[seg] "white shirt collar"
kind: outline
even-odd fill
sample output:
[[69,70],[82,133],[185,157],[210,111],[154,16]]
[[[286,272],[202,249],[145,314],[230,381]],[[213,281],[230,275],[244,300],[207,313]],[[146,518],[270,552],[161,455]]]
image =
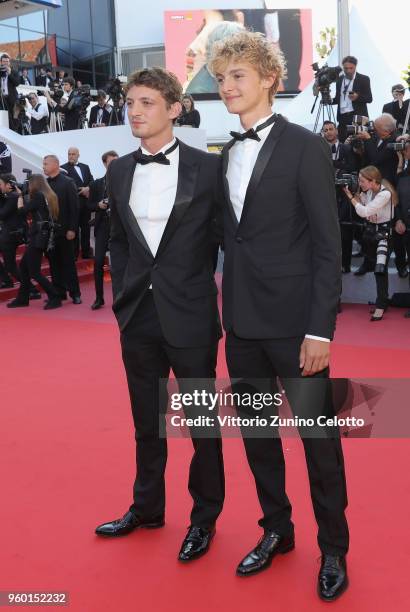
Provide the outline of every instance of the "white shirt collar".
[[[260,119],[254,124],[253,124],[252,128],[256,130],[256,128],[264,123],[271,117],[272,117],[273,113],[270,113],[269,115]],[[271,124],[267,126],[264,129],[259,131],[259,133],[264,131],[266,129],[271,128],[273,124]],[[241,125],[240,132],[243,133],[248,130],[246,130]]]
[[[172,140],[165,145],[159,150],[154,153],[152,153],[142,147],[142,145],[141,144],[141,149],[144,154],[149,155],[155,155],[162,152],[163,153],[174,145],[176,141],[176,140],[175,136]],[[175,152],[178,149],[175,149],[171,154]]]

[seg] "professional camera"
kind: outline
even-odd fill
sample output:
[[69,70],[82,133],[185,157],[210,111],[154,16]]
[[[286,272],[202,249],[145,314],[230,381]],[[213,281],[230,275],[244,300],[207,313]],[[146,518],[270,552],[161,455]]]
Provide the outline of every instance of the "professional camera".
[[363,116],[359,115],[354,115],[352,120],[352,124],[346,126],[346,129],[348,136],[355,135],[366,132],[372,135],[375,131],[374,123],[373,121],[369,121],[368,117]]
[[17,186],[20,190],[21,190],[23,195],[27,195],[28,193],[28,183],[30,178],[32,174],[32,170],[30,169],[24,168],[23,167],[22,172],[26,175],[24,180],[21,184],[13,180],[10,180],[9,183],[13,188],[13,191],[15,191]]
[[50,91],[50,95],[54,100],[55,102],[59,103],[64,94],[64,91],[61,89],[55,89]]
[[341,170],[337,170],[335,173],[335,185],[342,187],[347,187],[353,194],[357,192],[359,184],[358,181],[358,174],[354,172],[352,173],[345,173]]
[[404,151],[408,145],[409,147],[410,145],[410,141],[399,141],[401,142],[389,143],[387,144],[387,148],[397,152]]
[[81,112],[85,112],[92,100],[91,91],[90,85],[83,85],[75,91],[74,95],[68,106],[69,110],[78,110]]
[[319,90],[324,88],[328,88],[331,84],[337,81],[342,70],[340,66],[330,67],[326,64],[320,69],[317,62],[312,64],[312,68],[315,73],[315,83]]
[[107,93],[114,102],[119,100],[124,93],[123,84],[118,76],[109,81],[106,88]]

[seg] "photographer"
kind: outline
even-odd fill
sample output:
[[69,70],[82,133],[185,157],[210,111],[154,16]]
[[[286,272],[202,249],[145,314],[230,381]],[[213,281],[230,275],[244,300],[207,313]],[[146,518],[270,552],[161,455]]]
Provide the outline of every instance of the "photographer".
[[117,125],[117,119],[114,112],[113,115],[113,107],[106,102],[107,93],[103,90],[99,90],[97,94],[97,105],[93,106],[91,110],[88,124],[89,128],[105,127],[111,125]]
[[52,84],[52,88],[50,92],[45,89],[45,96],[47,100],[48,105],[49,117],[49,132],[63,131],[63,118],[62,113],[59,112],[59,107],[62,103],[62,100],[64,93],[57,82]]
[[51,189],[42,175],[31,175],[28,184],[28,195],[24,198],[21,189],[16,187],[18,212],[31,216],[31,223],[28,235],[28,243],[20,265],[21,284],[16,298],[6,306],[10,308],[27,307],[29,303],[31,279],[35,280],[47,294],[48,299],[44,307],[45,310],[55,309],[61,306],[61,301],[57,290],[41,272],[43,252],[52,246],[53,234],[53,224],[57,221],[59,212],[57,195]]
[[75,82],[72,77],[65,77],[63,86],[65,94],[67,98],[67,103],[63,105],[59,103],[56,108],[56,112],[61,112],[64,116],[64,131],[67,131],[79,129],[81,107],[79,101],[78,96],[74,88]]
[[[104,297],[103,280],[105,256],[109,248],[110,218],[110,211],[108,202],[106,182],[106,175],[104,177],[93,181],[90,186],[90,195],[88,203],[89,209],[95,212],[94,227],[95,245],[94,274],[96,298],[91,307],[92,310],[100,309],[104,304]],[[118,158],[118,154],[114,151],[108,151],[102,155],[102,162],[107,170],[112,161]]]
[[7,53],[3,53],[0,57],[0,88],[1,86],[0,95],[0,110],[7,110],[9,114],[9,123],[10,129],[17,131],[17,123],[14,116],[14,108],[17,98],[17,87],[19,84],[19,76],[17,72],[12,70],[10,61],[10,57]]
[[336,94],[332,104],[338,104],[337,113],[338,127],[340,140],[344,142],[347,135],[346,126],[351,124],[354,115],[368,116],[367,104],[372,102],[372,95],[369,77],[361,74],[356,71],[358,60],[352,56],[347,56],[342,60],[343,74],[337,81],[336,88]]
[[[396,185],[398,159],[395,151],[392,147],[396,141],[396,121],[393,116],[387,113],[384,113],[376,118],[374,122],[375,133],[371,134],[365,131],[360,133],[355,136],[356,139],[363,141],[364,145],[366,164],[375,166],[380,172],[383,178],[390,182],[392,185]],[[406,262],[406,253],[402,237],[394,230],[393,233],[393,248],[395,255],[395,264],[400,278],[405,278],[408,274]]]
[[353,195],[348,187],[343,188],[357,214],[366,220],[366,225],[363,237],[363,246],[369,261],[374,263],[377,294],[375,310],[370,321],[380,321],[388,305],[388,262],[391,250],[391,235],[394,212],[394,207],[397,202],[397,195],[392,185],[387,181],[382,179],[380,171],[374,166],[368,166],[360,170],[359,177],[360,195]]
[[[398,234],[403,236],[408,258],[410,259],[410,138],[404,142],[404,150],[396,152],[399,158],[397,171],[398,175],[397,187],[398,197],[398,205],[396,209],[396,220],[395,229]],[[405,314],[405,318],[410,318],[410,309]]]
[[[323,123],[321,134],[328,144],[331,152],[336,177],[340,176],[345,173],[349,175],[358,171],[360,167],[358,158],[353,152],[350,146],[339,141],[338,136],[338,131],[334,122],[328,120]],[[336,195],[338,207],[338,213],[341,233],[342,247],[342,273],[350,273],[351,269],[352,248],[354,229],[354,223],[359,220],[344,192],[343,189],[336,188]]]
[[391,114],[396,120],[397,124],[397,129],[402,129],[404,125],[406,116],[408,110],[409,104],[409,99],[404,100],[405,90],[404,86],[400,84],[392,86],[392,93],[393,101],[388,103],[383,106],[382,112]]
[[39,99],[36,93],[30,93],[27,97],[27,111],[26,111],[30,118],[30,124],[31,134],[35,135],[49,132],[48,131],[48,126],[49,114],[47,105],[43,103],[40,103]]

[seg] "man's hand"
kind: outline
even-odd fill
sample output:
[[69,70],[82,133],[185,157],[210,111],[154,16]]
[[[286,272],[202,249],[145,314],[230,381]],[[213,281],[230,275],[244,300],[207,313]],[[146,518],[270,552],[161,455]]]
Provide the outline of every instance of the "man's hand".
[[354,101],[358,99],[359,95],[359,94],[355,92],[351,92],[348,94],[348,98],[349,97],[351,101]]
[[74,231],[68,230],[66,233],[66,239],[70,241],[74,239],[76,235]]
[[403,235],[406,231],[406,227],[402,220],[397,220],[396,224],[395,225],[395,230],[399,235]]
[[108,206],[107,202],[101,201],[98,203],[98,207],[103,210],[107,210]]
[[371,134],[370,136],[369,132],[363,131],[364,132],[360,132],[354,137],[360,140],[370,140],[371,138]]
[[79,195],[83,196],[88,198],[89,196],[89,187],[84,187],[79,190]]
[[323,370],[329,366],[330,348],[330,342],[323,341],[309,338],[305,338],[301,345],[300,354],[300,367],[302,369],[302,376],[311,376]]

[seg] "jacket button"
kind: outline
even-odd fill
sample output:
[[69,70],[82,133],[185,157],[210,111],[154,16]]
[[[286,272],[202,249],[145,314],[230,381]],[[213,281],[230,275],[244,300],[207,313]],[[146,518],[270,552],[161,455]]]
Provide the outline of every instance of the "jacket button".
[[236,242],[240,244],[241,243],[243,242],[243,238],[239,236],[237,237],[236,238]]
[[155,263],[152,267],[153,270],[157,270],[158,268],[158,264]]

